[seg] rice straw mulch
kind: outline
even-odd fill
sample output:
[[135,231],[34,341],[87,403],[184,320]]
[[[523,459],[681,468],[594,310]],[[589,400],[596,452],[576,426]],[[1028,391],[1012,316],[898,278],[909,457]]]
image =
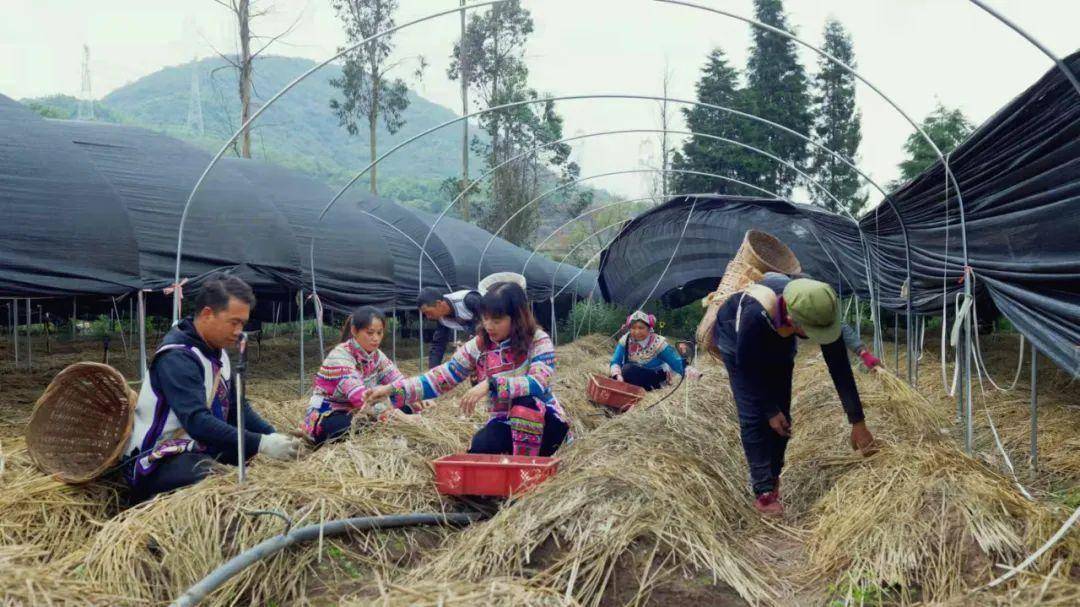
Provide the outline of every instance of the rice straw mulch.
[[0,445],[0,546],[21,545],[36,546],[35,558],[45,561],[67,556],[84,549],[101,525],[119,510],[118,487],[115,482],[106,481],[77,485],[66,484],[42,473],[30,459],[23,438],[4,440]]
[[[699,571],[729,585],[750,602],[774,599],[780,582],[757,562],[769,549],[751,538],[761,528],[744,491],[746,473],[729,399],[714,398],[723,391],[702,385],[694,388],[688,407],[678,398],[653,407],[643,406],[608,421],[560,452],[564,460],[558,475],[504,506],[495,516],[458,534],[441,554],[412,573],[411,581],[481,581],[500,574],[524,576],[536,583],[564,591],[585,605],[598,605],[609,585],[613,569],[620,558],[637,548],[648,554],[639,579],[647,580],[663,570]],[[638,599],[648,595],[648,583],[641,586]],[[542,547],[552,554],[543,559]]]
[[49,557],[34,545],[0,545],[0,601],[0,605],[20,606],[25,605],[116,605],[131,604],[126,598],[108,594],[98,586],[71,573],[64,565],[55,563],[41,565]]
[[[892,375],[856,374],[869,423],[883,450],[864,460],[847,446],[849,428],[824,365],[817,353],[800,355],[795,376],[794,432],[783,477],[787,516],[781,524],[762,524],[752,509],[735,415],[722,367],[706,360],[704,380],[686,383],[661,404],[669,389],[652,392],[632,412],[611,417],[585,399],[586,374],[606,371],[612,344],[599,335],[560,347],[556,394],[573,417],[576,441],[559,452],[564,461],[557,477],[503,505],[493,518],[463,531],[440,529],[365,533],[293,548],[246,571],[212,596],[208,604],[328,601],[354,605],[563,604],[566,596],[590,607],[622,597],[640,603],[664,580],[687,574],[730,586],[749,602],[771,604],[853,598],[855,589],[875,589],[884,602],[943,601],[954,605],[1075,604],[1080,592],[1080,534],[1072,533],[1030,569],[1000,589],[979,588],[1042,543],[1060,524],[1066,513],[1046,500],[1028,501],[990,464],[969,458],[954,447],[950,407],[925,387],[935,374],[923,372],[918,392]],[[451,395],[412,423],[394,422],[357,428],[349,440],[322,448],[294,464],[256,462],[244,487],[236,486],[234,469],[119,514],[116,489],[105,482],[75,488],[50,480],[32,467],[20,439],[3,438],[0,447],[0,570],[16,572],[0,582],[0,603],[157,604],[173,598],[228,557],[282,530],[278,518],[249,516],[243,511],[278,510],[302,524],[340,517],[448,509],[460,505],[435,494],[429,460],[464,449],[485,416],[462,418]],[[264,379],[249,384],[258,410],[278,428],[294,428],[306,404],[291,381]],[[1077,422],[1050,412],[1043,460],[1068,469]],[[1021,450],[1025,417],[994,411],[1007,448]],[[1010,402],[1001,398],[988,401],[993,408]],[[1067,403],[1050,405],[1070,414]]]
[[[1060,509],[1024,498],[1015,490],[1010,480],[948,445],[886,445],[878,454],[851,467],[818,503],[807,544],[811,574],[838,581],[857,576],[858,580],[892,589],[904,599],[944,600],[976,587],[998,575],[995,564],[1018,562],[1054,532],[1066,516]],[[1064,559],[1066,573],[1080,562],[1080,538],[1073,535],[1040,561],[1044,569],[1056,559]]]
[[[232,467],[201,482],[132,508],[105,524],[94,540],[85,562],[89,577],[116,594],[154,601],[170,600],[236,553],[282,531],[283,523],[277,517],[245,514],[254,511],[277,511],[294,518],[295,525],[348,517],[443,510],[444,506],[434,488],[428,461],[434,456],[462,450],[477,422],[439,415],[413,423],[393,421],[356,430],[351,439],[323,447],[300,461],[288,463],[261,462],[251,467],[245,485],[237,485]],[[320,545],[304,544],[266,560],[239,575],[210,597],[210,604],[228,603],[238,596],[253,604],[300,599],[319,578]],[[397,560],[392,544],[415,543],[416,531],[354,534],[350,544],[354,556],[388,575]],[[345,545],[334,541],[340,551]]]
[[344,607],[472,607],[478,605],[489,607],[577,607],[579,603],[565,597],[553,589],[532,585],[520,580],[505,578],[495,578],[477,582],[465,582],[423,583],[412,586],[390,584],[382,588],[377,597],[347,597],[340,604]]

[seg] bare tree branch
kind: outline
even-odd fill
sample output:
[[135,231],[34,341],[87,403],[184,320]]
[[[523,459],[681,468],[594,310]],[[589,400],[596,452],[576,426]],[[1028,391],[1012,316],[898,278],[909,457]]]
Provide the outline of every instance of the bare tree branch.
[[[301,12],[293,22],[285,30],[278,34],[269,38],[269,41],[258,50],[252,54],[252,59],[257,57],[270,46],[285,36],[291,34],[299,24],[303,16],[303,12]],[[252,35],[252,39],[265,39],[268,37]]]

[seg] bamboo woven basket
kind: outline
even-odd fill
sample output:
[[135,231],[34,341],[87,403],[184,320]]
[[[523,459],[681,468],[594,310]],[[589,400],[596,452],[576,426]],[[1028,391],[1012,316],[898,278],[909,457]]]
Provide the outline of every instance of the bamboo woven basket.
[[90,362],[80,362],[69,366],[57,374],[36,403],[26,433],[28,451],[34,462],[44,471],[67,483],[83,483],[93,480],[107,471],[120,456],[132,431],[137,394],[129,388],[122,374],[108,365]]
[[742,243],[733,261],[740,261],[754,267],[762,273],[769,272],[779,272],[790,276],[801,273],[801,265],[797,258],[790,248],[777,238],[766,232],[755,230],[747,230]]
[[718,309],[732,294],[740,292],[750,285],[763,279],[765,272],[778,272],[789,275],[801,273],[801,265],[792,251],[780,240],[768,233],[756,230],[748,230],[737,253],[728,264],[724,274],[716,290],[708,295],[702,302],[706,309],[695,333],[697,343],[704,346],[707,351],[717,359],[721,356],[712,339]]

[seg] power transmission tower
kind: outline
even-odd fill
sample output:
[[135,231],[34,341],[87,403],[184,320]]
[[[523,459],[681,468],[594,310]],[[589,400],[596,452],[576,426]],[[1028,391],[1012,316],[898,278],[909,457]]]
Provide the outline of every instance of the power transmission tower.
[[186,126],[189,131],[200,136],[204,135],[204,124],[202,111],[198,69],[198,62],[193,58],[191,73],[191,80],[189,104]]
[[77,118],[80,120],[94,120],[94,110],[91,86],[91,80],[89,62],[89,50],[88,45],[83,44],[83,54],[80,98],[77,107]]

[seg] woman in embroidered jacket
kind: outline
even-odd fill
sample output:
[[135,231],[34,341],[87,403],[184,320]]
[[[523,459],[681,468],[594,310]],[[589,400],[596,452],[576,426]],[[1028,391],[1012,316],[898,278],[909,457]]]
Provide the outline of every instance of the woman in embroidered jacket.
[[304,417],[301,430],[316,444],[344,435],[349,430],[354,414],[361,412],[383,419],[418,412],[419,406],[396,409],[385,401],[389,392],[388,385],[404,377],[393,363],[379,348],[385,328],[385,317],[377,308],[364,306],[354,310],[344,323],[340,343],[327,355],[314,378],[313,394]]
[[687,371],[688,365],[681,355],[661,336],[654,332],[656,317],[639,310],[628,316],[624,328],[629,330],[619,341],[612,356],[610,373],[613,378],[651,390],[659,388],[668,382],[668,373],[673,372],[683,376]]
[[568,436],[568,418],[549,388],[555,374],[555,353],[551,338],[536,324],[522,286],[511,282],[497,282],[483,295],[480,308],[481,320],[475,337],[459,348],[448,362],[432,369],[423,375],[392,382],[391,402],[398,408],[447,393],[475,372],[479,381],[459,400],[462,411],[470,415],[480,401],[487,399],[491,406],[489,422],[472,438],[469,453],[475,453],[549,456],[555,452]]

